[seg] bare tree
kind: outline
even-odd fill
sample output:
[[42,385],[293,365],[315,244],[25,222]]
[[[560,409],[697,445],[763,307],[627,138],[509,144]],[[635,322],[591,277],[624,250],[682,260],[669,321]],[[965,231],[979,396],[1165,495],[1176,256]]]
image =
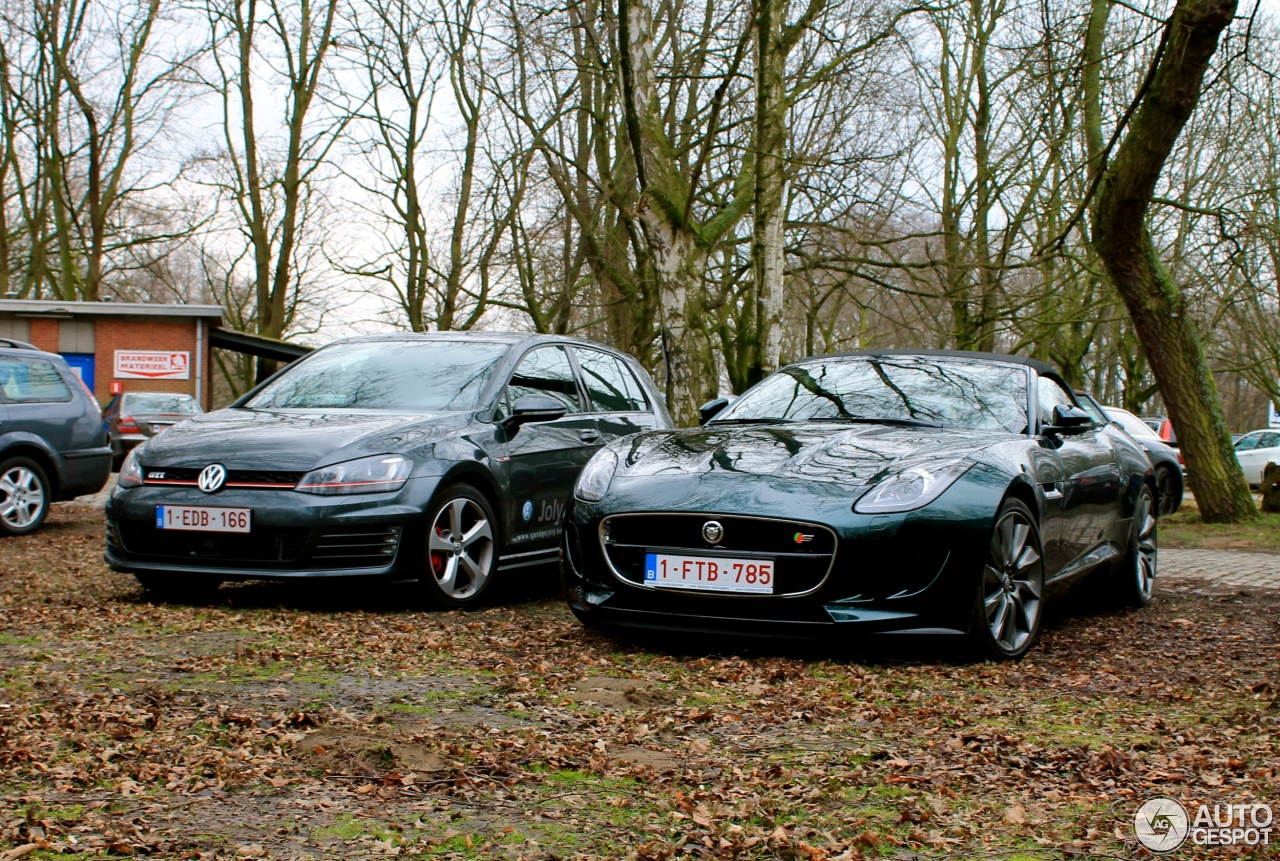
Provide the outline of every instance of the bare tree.
[[[287,325],[297,245],[317,174],[328,165],[328,155],[345,123],[342,115],[317,118],[311,114],[326,80],[326,61],[336,39],[335,29],[340,0],[301,0],[296,4],[273,0],[233,0],[227,3],[209,1],[204,5],[209,27],[215,76],[210,82],[222,105],[225,173],[219,184],[233,205],[240,227],[251,249],[255,303],[252,324],[259,334],[280,339]],[[276,66],[285,95],[283,152],[276,159],[264,150],[257,112],[257,64]],[[259,359],[257,377],[263,379],[275,370],[274,361]],[[278,195],[278,203],[267,198]]]
[[178,178],[162,152],[175,106],[187,89],[182,73],[195,53],[182,39],[156,44],[156,27],[177,25],[163,16],[157,0],[110,10],[88,0],[38,0],[27,6],[13,6],[0,16],[0,117],[3,121],[3,178],[7,200],[16,201],[18,221],[4,231],[5,282],[12,283],[15,240],[24,257],[21,294],[40,295],[44,290],[64,298],[98,299],[108,279],[147,246],[189,234],[194,225],[173,218],[182,209],[173,188]]
[[[493,265],[524,197],[527,151],[495,149],[488,140],[492,109],[482,15],[486,7],[477,0],[441,0],[432,7],[408,0],[368,0],[356,13],[352,28],[352,60],[369,92],[354,120],[366,164],[346,173],[377,203],[374,218],[388,223],[397,239],[377,258],[350,269],[391,287],[413,331],[475,327],[488,307]],[[433,168],[452,167],[453,181],[446,197],[430,198]],[[446,104],[446,122],[432,123],[437,99]],[[454,137],[461,139],[460,147],[441,150]],[[440,217],[446,205],[450,210],[446,221]]]
[[1256,516],[1256,509],[1232,448],[1218,392],[1186,300],[1160,259],[1148,228],[1148,211],[1165,162],[1199,99],[1205,73],[1236,8],[1236,0],[1180,0],[1165,26],[1163,42],[1153,61],[1128,129],[1113,158],[1108,159],[1096,119],[1101,95],[1093,70],[1097,69],[1109,3],[1095,0],[1087,45],[1086,98],[1093,116],[1088,124],[1090,165],[1098,179],[1098,195],[1092,206],[1094,244],[1130,313],[1176,428],[1202,516],[1206,522],[1232,522]]

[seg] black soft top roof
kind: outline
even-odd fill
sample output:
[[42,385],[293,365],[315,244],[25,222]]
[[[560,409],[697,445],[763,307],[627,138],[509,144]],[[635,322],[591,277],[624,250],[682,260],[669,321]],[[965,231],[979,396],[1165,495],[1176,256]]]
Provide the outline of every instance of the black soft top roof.
[[512,344],[535,343],[565,343],[598,349],[602,349],[626,356],[624,352],[608,345],[573,336],[524,332],[471,330],[451,330],[416,333],[394,332],[355,336],[337,340],[331,343],[395,341],[464,341]]
[[897,349],[885,349],[883,350],[861,350],[810,357],[800,361],[805,362],[818,359],[848,357],[905,356],[941,357],[1017,364],[1032,368],[1038,373],[1060,379],[1060,372],[1044,361],[1027,357],[1008,354],[972,351],[925,349],[919,350]]

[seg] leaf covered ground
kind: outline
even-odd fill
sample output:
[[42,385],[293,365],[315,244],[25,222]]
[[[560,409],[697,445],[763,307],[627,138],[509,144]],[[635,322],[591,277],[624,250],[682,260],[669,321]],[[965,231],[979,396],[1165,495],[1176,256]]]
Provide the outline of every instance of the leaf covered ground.
[[[1054,616],[1032,656],[1012,666],[958,661],[948,643],[872,646],[836,655],[726,643],[625,643],[582,630],[546,583],[530,583],[513,602],[468,614],[426,612],[407,586],[246,585],[224,588],[209,607],[150,604],[130,579],[102,564],[101,514],[86,507],[60,506],[42,533],[0,542],[0,859],[72,859],[130,855],[172,858],[686,858],[835,859],[1146,857],[1132,838],[1132,812],[1149,795],[1225,803],[1280,802],[1280,594],[1164,592],[1143,612],[1099,612],[1080,605]],[[1246,853],[1187,847],[1174,857],[1235,858]]]

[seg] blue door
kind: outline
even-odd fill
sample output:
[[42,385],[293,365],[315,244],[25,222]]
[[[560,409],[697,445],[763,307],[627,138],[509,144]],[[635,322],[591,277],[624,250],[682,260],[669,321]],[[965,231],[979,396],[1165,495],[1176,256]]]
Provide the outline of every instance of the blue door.
[[61,353],[63,357],[73,372],[79,376],[88,388],[90,392],[94,392],[95,366],[95,355],[91,353]]

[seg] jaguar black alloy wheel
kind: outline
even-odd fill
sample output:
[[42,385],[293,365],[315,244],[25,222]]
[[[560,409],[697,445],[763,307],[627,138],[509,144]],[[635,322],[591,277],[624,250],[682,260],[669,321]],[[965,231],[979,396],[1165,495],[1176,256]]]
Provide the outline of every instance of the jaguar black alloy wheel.
[[1151,603],[1158,566],[1158,521],[1155,497],[1149,487],[1144,487],[1134,509],[1133,524],[1127,551],[1112,575],[1115,598],[1119,604],[1135,607],[1145,607]]
[[1020,658],[1033,644],[1039,631],[1043,608],[1044,564],[1040,534],[1033,515],[1023,503],[1010,498],[1002,505],[990,538],[975,609],[971,635],[984,656],[999,659]]

